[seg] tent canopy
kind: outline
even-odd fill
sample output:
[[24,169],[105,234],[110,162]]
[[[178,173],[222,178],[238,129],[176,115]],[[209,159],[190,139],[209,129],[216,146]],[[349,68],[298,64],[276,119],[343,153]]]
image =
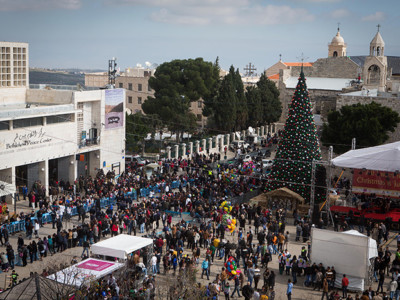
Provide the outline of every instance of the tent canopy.
[[149,238],[145,238],[123,234],[121,234],[103,241],[97,243],[91,246],[91,252],[94,254],[115,257],[123,259],[126,259],[129,254],[140,249],[153,244],[153,240]]
[[56,273],[48,276],[47,278],[54,280],[60,283],[72,286],[77,286],[79,287],[85,284],[87,284],[92,280],[96,279],[101,278],[119,269],[125,265],[120,263],[101,260],[97,259],[89,258],[81,262],[59,271]]
[[386,144],[378,146],[355,150],[351,150],[337,157],[332,160],[333,165],[340,167],[344,167],[358,169],[363,169],[380,171],[393,172],[400,170],[400,142],[396,142],[394,143]]

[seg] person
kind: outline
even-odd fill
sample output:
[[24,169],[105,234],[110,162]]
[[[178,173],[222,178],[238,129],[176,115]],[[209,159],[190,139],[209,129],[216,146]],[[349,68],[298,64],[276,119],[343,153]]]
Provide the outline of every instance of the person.
[[293,285],[293,284],[289,278],[288,280],[287,289],[286,293],[287,297],[288,300],[291,300]]
[[342,283],[342,288],[343,298],[346,298],[347,296],[347,290],[349,283],[349,281],[347,277],[346,278],[346,274],[343,274]]
[[394,277],[393,279],[390,283],[389,287],[390,295],[390,299],[394,299],[395,293],[397,289],[398,285],[397,281]]
[[328,300],[329,300],[328,291],[329,293],[329,286],[328,281],[326,276],[323,280],[322,287],[322,295],[321,300],[323,300],[325,297],[325,295]]
[[226,281],[223,287],[223,291],[225,296],[225,300],[229,300],[230,298],[230,286],[228,281]]
[[207,280],[209,280],[209,262],[207,258],[205,259],[204,260],[202,264],[202,273],[201,277],[202,279],[205,273],[207,277]]
[[15,286],[17,284],[18,278],[19,275],[17,274],[15,270],[12,270],[11,278],[12,280],[12,286]]
[[85,253],[86,253],[86,257],[89,257],[89,251],[90,245],[89,240],[88,242],[87,240],[83,242],[83,248],[85,249],[83,249],[81,257],[83,258]]
[[240,288],[240,281],[238,276],[236,274],[234,277],[234,284],[235,284],[233,292],[231,296],[233,299],[233,297],[235,293],[236,290],[237,292],[237,294],[240,299],[241,296],[239,292]]
[[254,291],[252,287],[251,288],[251,283],[248,281],[246,285],[242,288],[242,293],[245,299],[245,300],[249,300],[253,297]]

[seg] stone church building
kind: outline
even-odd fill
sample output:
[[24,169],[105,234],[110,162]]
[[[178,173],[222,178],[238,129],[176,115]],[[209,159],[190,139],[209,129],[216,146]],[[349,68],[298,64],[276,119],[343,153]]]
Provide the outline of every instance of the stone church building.
[[[328,48],[328,57],[319,59],[312,63],[308,62],[298,63],[288,63],[281,60],[266,70],[265,74],[278,85],[283,111],[280,122],[285,123],[289,107],[298,79],[302,64],[314,112],[322,122],[325,121],[329,111],[339,109],[343,106],[358,103],[369,103],[374,101],[390,107],[400,113],[400,56],[385,56],[385,43],[379,31],[379,25],[378,30],[370,43],[368,56],[347,56],[347,45],[340,33],[339,27]],[[396,133],[392,139],[398,138]]]

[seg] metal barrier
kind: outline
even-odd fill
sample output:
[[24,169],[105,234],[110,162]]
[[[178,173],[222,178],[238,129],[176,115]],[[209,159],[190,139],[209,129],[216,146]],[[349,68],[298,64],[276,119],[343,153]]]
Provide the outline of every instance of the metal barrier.
[[[25,220],[20,220],[22,221],[18,221],[2,225],[1,227],[5,225],[10,235],[11,234],[18,232],[27,230],[25,228]],[[100,207],[103,208],[110,206],[112,204],[114,205],[116,202],[115,196],[110,198],[102,198],[100,201]],[[42,215],[42,223],[44,224],[53,222],[52,221],[52,216],[50,213],[46,213]],[[125,194],[125,198],[126,197],[133,199],[137,199],[137,195],[136,191],[132,191],[134,192],[129,192]],[[79,215],[78,214],[77,207],[75,206],[74,205],[71,212],[71,216]],[[96,203],[89,204],[91,205],[84,204],[85,211],[88,212],[95,204]],[[37,220],[37,217],[32,217],[31,220],[33,221]]]

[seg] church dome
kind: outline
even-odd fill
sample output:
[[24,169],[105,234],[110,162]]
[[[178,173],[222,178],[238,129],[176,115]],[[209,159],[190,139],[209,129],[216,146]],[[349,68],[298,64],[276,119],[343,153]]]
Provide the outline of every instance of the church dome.
[[340,34],[340,33],[339,29],[335,37],[333,38],[331,43],[334,44],[340,45],[344,45],[344,43],[345,43],[343,38]]

